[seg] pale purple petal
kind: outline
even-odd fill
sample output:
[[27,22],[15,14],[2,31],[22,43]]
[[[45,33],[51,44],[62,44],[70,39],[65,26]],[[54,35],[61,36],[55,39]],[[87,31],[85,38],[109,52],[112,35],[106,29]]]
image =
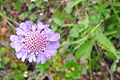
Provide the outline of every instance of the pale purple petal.
[[25,42],[26,41],[25,38],[19,39],[22,41],[20,42]]
[[13,48],[15,48],[15,43],[13,41],[11,44],[10,42],[10,46]]
[[22,58],[23,63],[27,55],[27,53],[24,53],[22,57]]
[[18,51],[20,52],[16,52],[16,55],[19,60],[23,55],[25,53],[22,51]]
[[20,28],[16,28],[16,31],[17,35],[22,36],[27,34],[22,30]]
[[53,50],[46,50],[46,53],[50,54],[51,56],[55,56],[57,52],[55,49],[51,49]]
[[42,22],[38,21],[37,26],[38,26],[38,30],[42,31],[40,30],[44,29],[44,26]]
[[20,51],[22,47],[22,43],[15,42],[14,45],[15,43],[14,49],[15,47],[16,52]]
[[34,53],[30,53],[32,54],[29,54],[28,59],[29,57],[29,62],[36,62],[36,58]]
[[32,31],[36,31],[37,29],[37,25],[35,24],[33,25],[32,26]]
[[26,28],[27,28],[26,24],[23,22],[22,22],[19,27],[26,32],[27,32]]
[[44,25],[44,29],[47,28],[49,28],[49,26],[50,25],[46,24]]
[[47,47],[47,49],[57,49],[61,46],[60,45],[58,41],[53,41],[49,43]]
[[42,56],[41,59],[41,64],[44,64],[45,63],[47,59],[46,60],[45,56]]
[[39,63],[40,63],[40,57],[42,57],[38,55],[37,58],[36,62]]
[[33,55],[33,61],[36,62],[36,58],[34,54]]
[[25,21],[26,26],[30,28],[31,26],[31,21],[27,20],[29,21]]
[[53,34],[54,33],[49,27],[45,26],[44,30],[47,35]]
[[45,57],[43,54],[44,53],[39,53],[37,57],[37,63],[40,63],[40,61],[43,65],[45,63],[47,59]]
[[30,55],[31,54],[29,54],[25,57],[29,59]]
[[50,38],[49,36],[49,40],[52,41],[58,41],[60,38],[60,34],[58,33],[56,33],[52,35],[51,36]]
[[31,24],[32,26],[31,21],[29,21],[29,20],[25,22],[26,26],[26,31],[29,32],[30,32],[31,26]]
[[47,52],[44,53],[44,54],[46,58],[50,59],[51,57],[51,55]]
[[14,41],[18,39],[18,36],[16,35],[11,35],[10,38],[11,41]]
[[32,56],[29,57],[29,62],[32,62]]

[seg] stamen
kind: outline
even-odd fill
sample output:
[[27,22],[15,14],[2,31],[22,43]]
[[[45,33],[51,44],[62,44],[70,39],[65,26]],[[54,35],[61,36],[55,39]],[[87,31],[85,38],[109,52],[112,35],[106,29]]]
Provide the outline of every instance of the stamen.
[[33,32],[29,32],[29,36],[25,37],[24,43],[26,47],[27,45],[27,49],[28,49],[30,53],[32,53],[41,52],[39,51],[43,52],[46,47],[48,43],[48,40],[46,35],[45,34],[41,34],[39,31],[35,31]]

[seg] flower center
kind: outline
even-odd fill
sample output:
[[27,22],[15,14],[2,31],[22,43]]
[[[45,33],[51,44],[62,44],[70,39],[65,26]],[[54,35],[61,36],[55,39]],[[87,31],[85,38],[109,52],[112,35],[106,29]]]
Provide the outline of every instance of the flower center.
[[48,43],[48,40],[46,35],[41,33],[38,31],[33,31],[31,32],[28,33],[28,36],[25,37],[25,42],[24,43],[29,52],[30,53],[34,53],[42,51],[42,53],[45,49]]

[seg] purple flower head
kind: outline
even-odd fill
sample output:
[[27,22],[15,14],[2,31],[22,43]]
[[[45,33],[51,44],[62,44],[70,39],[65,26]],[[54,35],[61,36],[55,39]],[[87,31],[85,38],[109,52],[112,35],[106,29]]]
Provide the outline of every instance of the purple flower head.
[[57,52],[56,48],[57,49],[58,49],[60,45],[59,43],[60,35],[61,34],[56,33],[49,28],[49,25],[45,24],[39,21],[37,24],[33,24],[33,26],[30,21],[27,21],[25,22],[20,23],[19,28],[16,28],[16,35],[11,35],[10,38],[11,41],[10,46],[13,48],[15,48],[17,58],[22,60],[23,61],[28,60],[30,62],[44,63],[53,56],[55,56]]

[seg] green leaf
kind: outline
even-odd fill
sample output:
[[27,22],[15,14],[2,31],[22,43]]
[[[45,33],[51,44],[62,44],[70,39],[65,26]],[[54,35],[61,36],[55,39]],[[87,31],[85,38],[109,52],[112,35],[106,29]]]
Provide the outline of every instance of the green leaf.
[[3,58],[4,64],[9,64],[10,62],[10,58],[9,57],[5,57]]
[[28,7],[29,12],[30,11],[37,6],[33,3],[31,3]]
[[29,16],[30,20],[35,21],[35,19],[37,19],[36,15],[33,13]]
[[75,61],[73,60],[69,61],[65,61],[64,64],[65,68],[70,69],[73,67],[75,66],[73,65],[76,65]]
[[24,2],[21,0],[16,0],[14,7],[15,5],[15,9],[19,9],[17,10],[21,9],[22,6]]
[[69,1],[67,4],[66,8],[65,9],[67,13],[71,13],[72,11],[73,5],[73,1]]
[[36,5],[39,9],[43,3],[43,0],[35,0]]
[[0,0],[0,5],[3,5],[4,1],[2,0]]
[[3,47],[1,47],[0,50],[0,56],[4,56],[6,53],[7,52],[5,48]]
[[[23,73],[21,70],[17,70],[17,71],[15,71],[14,75],[13,75],[14,77],[13,78],[14,78],[13,80],[24,80]],[[15,76],[14,75],[15,75]]]
[[0,69],[5,67],[5,66],[1,60],[0,63]]
[[27,65],[22,63],[20,65],[19,63],[19,68],[20,70],[25,71],[27,69]]
[[11,67],[15,69],[17,69],[18,66],[17,63],[13,62],[12,64],[11,62]]
[[81,2],[86,1],[84,0],[69,0],[65,9],[67,13],[71,13],[72,11],[72,9],[73,7]]
[[112,5],[118,7],[120,7],[120,2],[112,2]]
[[75,38],[79,37],[79,33],[77,28],[72,28],[70,31],[70,36],[75,37]]
[[51,27],[53,31],[59,30],[58,29],[58,28],[57,24],[51,24]]
[[87,13],[85,19],[81,20],[78,21],[78,23],[84,26],[88,26],[89,24],[90,23],[88,14]]
[[102,33],[98,33],[96,36],[96,40],[104,47],[105,47],[106,50],[112,53],[115,53],[116,51],[114,46],[110,40]]
[[116,60],[117,59],[116,55],[110,52],[105,52],[105,55],[110,58],[114,60]]
[[114,61],[111,67],[110,72],[112,75],[114,71],[115,71],[117,66],[116,61]]
[[38,64],[37,66],[40,71],[43,72],[49,71],[49,66],[50,68],[49,64]]
[[64,25],[64,20],[65,18],[63,13],[55,11],[52,17],[53,21],[58,25],[60,26]]
[[94,39],[89,39],[91,40],[86,41],[84,44],[79,47],[75,53],[76,60],[77,59],[85,59],[89,58],[93,47]]
[[0,12],[0,16],[3,16],[3,14],[1,10]]
[[21,13],[19,16],[19,19],[24,20],[28,17],[28,13],[27,12],[23,12],[25,13]]

